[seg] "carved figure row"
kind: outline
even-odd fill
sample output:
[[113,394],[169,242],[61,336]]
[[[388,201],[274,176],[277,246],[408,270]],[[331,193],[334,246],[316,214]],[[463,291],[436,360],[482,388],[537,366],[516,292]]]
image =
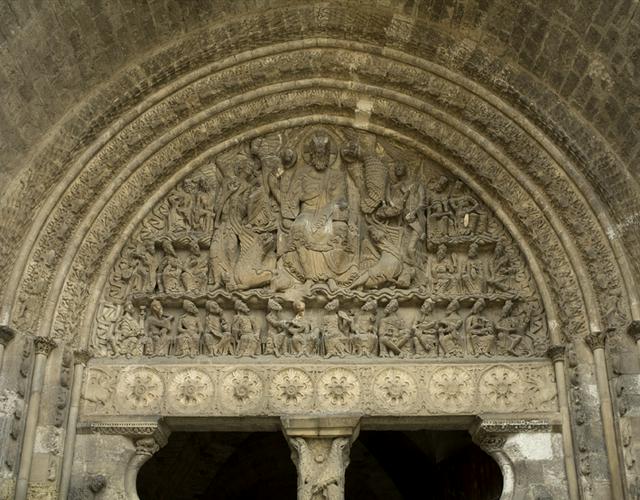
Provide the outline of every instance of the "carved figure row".
[[367,300],[357,311],[347,312],[341,309],[337,298],[325,304],[321,320],[315,326],[306,316],[306,304],[302,301],[293,301],[293,318],[283,318],[283,305],[277,299],[268,299],[265,328],[260,328],[246,303],[240,300],[234,302],[234,314],[230,320],[226,319],[219,304],[211,299],[205,303],[206,314],[203,322],[198,307],[191,301],[184,299],[179,317],[164,313],[162,304],[157,300],[152,301],[148,314],[143,310],[143,318],[136,318],[136,309],[129,302],[106,346],[112,355],[137,356],[163,356],[194,357],[198,355],[252,357],[263,355],[304,357],[309,356],[336,357],[354,356],[407,357],[520,356],[543,354],[545,342],[541,316],[523,306],[517,310],[512,300],[504,303],[499,318],[495,321],[485,315],[485,299],[477,299],[466,318],[460,315],[460,301],[454,299],[447,306],[444,317],[436,318],[434,313],[436,302],[431,299],[425,300],[412,324],[398,313],[400,303],[394,298],[381,311],[375,299]]
[[[216,287],[207,286],[211,269],[197,242],[193,239],[186,242],[190,250],[186,254],[176,252],[174,244],[168,240],[158,242],[147,242],[142,249],[133,254],[133,260],[121,259],[117,275],[121,282],[116,296],[123,299],[133,293],[201,294]],[[518,290],[519,266],[502,241],[497,241],[490,255],[481,255],[478,242],[472,242],[465,254],[453,252],[443,242],[438,246],[435,255],[429,257],[429,275],[425,277],[429,289],[436,294],[499,293]],[[354,289],[375,288],[393,283],[399,285],[411,282],[411,272],[402,278],[400,261],[392,256],[398,252],[391,252],[359,275],[348,288]],[[374,241],[385,246],[385,234],[374,229],[371,234]],[[155,246],[162,248],[160,253]]]

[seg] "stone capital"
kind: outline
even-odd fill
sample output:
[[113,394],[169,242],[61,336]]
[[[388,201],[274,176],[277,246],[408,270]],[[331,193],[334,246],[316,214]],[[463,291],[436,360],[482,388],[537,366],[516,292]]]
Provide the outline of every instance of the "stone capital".
[[344,498],[345,471],[349,463],[350,446],[358,436],[360,416],[333,416],[331,417],[285,417],[281,418],[282,428],[292,452],[292,457],[298,472],[298,500],[311,500],[315,498]]
[[84,366],[88,363],[89,359],[93,358],[93,353],[87,349],[78,349],[74,351],[74,364],[80,364]]
[[39,354],[43,354],[47,357],[56,346],[56,342],[52,339],[48,337],[40,336],[35,336],[34,339],[34,347],[36,355]]
[[629,323],[629,324],[627,328],[627,332],[633,339],[636,342],[640,341],[640,320],[634,320]]
[[6,346],[16,335],[16,331],[8,325],[0,325],[0,345]]
[[600,349],[604,349],[606,341],[606,336],[603,332],[599,331],[594,331],[585,336],[585,341],[589,348],[593,351]]
[[553,345],[547,350],[547,354],[553,362],[564,360],[565,352],[566,349],[564,345]]

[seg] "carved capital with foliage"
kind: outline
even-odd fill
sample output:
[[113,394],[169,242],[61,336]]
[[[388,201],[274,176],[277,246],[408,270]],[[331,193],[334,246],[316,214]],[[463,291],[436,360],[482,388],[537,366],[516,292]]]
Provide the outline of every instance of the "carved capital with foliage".
[[565,345],[553,345],[548,349],[547,354],[553,362],[564,360],[565,352]]
[[605,349],[606,337],[603,332],[599,331],[595,331],[585,336],[585,341],[591,350],[594,351],[598,349]]
[[93,356],[93,354],[90,350],[86,349],[79,349],[74,351],[74,364],[82,364],[84,367]]
[[56,346],[56,342],[52,339],[48,337],[36,336],[34,339],[34,346],[36,355],[39,354],[43,354],[47,357]]

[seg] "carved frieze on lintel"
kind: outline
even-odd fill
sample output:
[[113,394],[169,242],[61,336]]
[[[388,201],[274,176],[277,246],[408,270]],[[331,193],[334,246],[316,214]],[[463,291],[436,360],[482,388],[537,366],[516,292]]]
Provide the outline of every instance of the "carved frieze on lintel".
[[536,362],[487,364],[403,363],[320,363],[299,362],[215,364],[122,364],[92,363],[87,370],[87,382],[84,389],[82,411],[86,417],[113,415],[199,415],[218,416],[251,415],[339,414],[388,415],[399,414],[432,415],[500,413],[552,413],[558,411],[553,367],[549,360]]

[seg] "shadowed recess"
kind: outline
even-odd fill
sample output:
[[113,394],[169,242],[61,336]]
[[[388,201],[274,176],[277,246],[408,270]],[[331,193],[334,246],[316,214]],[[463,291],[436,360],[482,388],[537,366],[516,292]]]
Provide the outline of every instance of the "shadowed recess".
[[[441,499],[494,500],[499,498],[502,490],[502,476],[498,465],[472,442],[465,431],[435,431],[385,432],[364,431],[352,446],[350,463],[346,473],[346,498],[350,500]],[[296,473],[287,444],[281,433],[267,432],[243,432],[189,433],[173,433],[168,444],[143,466],[138,477],[138,494],[142,500],[257,499],[293,499],[296,495]]]

